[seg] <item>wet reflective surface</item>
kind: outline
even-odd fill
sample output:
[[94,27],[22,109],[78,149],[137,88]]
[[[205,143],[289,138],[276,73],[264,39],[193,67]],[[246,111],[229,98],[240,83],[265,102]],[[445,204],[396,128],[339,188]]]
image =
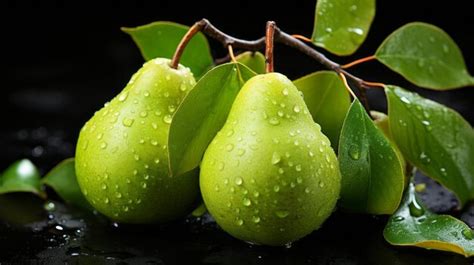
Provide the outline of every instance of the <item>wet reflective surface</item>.
[[[210,216],[206,215],[200,218],[192,217],[165,225],[124,225],[112,223],[100,215],[81,211],[58,201],[53,192],[49,191],[51,201],[44,201],[30,194],[13,194],[0,196],[0,264],[27,264],[31,263],[50,264],[62,264],[66,262],[72,264],[319,264],[323,265],[372,264],[406,265],[404,264],[457,265],[472,264],[473,260],[452,254],[419,249],[392,247],[383,240],[382,232],[387,217],[378,217],[337,213],[328,220],[322,228],[288,248],[273,248],[248,245],[229,236],[216,225]],[[3,140],[9,139],[5,146],[11,151],[33,159],[43,173],[63,158],[73,155],[74,145],[65,131],[40,128],[18,130],[4,135]],[[426,189],[421,196],[423,200],[433,211],[454,213],[457,204],[453,195],[422,175],[417,175],[417,182],[426,183]],[[474,207],[467,207],[465,211],[454,214],[474,227]]]

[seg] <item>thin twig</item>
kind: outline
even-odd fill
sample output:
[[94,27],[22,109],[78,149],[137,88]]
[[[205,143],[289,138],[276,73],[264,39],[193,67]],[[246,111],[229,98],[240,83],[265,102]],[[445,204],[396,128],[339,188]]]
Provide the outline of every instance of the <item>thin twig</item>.
[[[337,63],[327,58],[326,56],[297,38],[280,30],[277,26],[275,26],[274,33],[274,41],[294,48],[312,58],[321,64],[326,68],[334,71],[345,76],[346,79],[359,88],[360,91],[364,90],[360,95],[365,94],[365,90],[372,87],[380,87],[381,83],[367,82],[360,78],[351,74],[344,69]],[[198,29],[209,37],[214,39],[221,43],[226,48],[231,44],[233,48],[251,51],[257,51],[265,49],[265,37],[254,40],[245,40],[233,37],[221,31],[213,25],[206,19],[203,19],[195,23],[196,29]],[[176,54],[178,50],[182,53],[184,49],[180,42]],[[191,36],[197,33],[195,33],[191,34],[185,34]],[[191,39],[189,38],[185,44]],[[190,30],[193,29],[194,25]]]
[[228,49],[228,53],[229,57],[232,62],[236,63],[237,61],[235,57],[232,45],[228,45],[227,47]]
[[274,48],[274,39],[276,24],[274,21],[268,21],[266,25],[266,31],[265,44],[266,42],[265,51],[266,72],[266,73],[270,73],[274,71],[274,58],[273,54]]
[[311,39],[304,36],[305,35],[295,34],[290,35],[295,38],[306,42],[311,43],[312,41]]
[[372,55],[370,56],[369,56],[359,59],[347,64],[341,66],[342,69],[347,69],[356,65],[366,62],[371,61],[375,59],[375,57],[376,56]]

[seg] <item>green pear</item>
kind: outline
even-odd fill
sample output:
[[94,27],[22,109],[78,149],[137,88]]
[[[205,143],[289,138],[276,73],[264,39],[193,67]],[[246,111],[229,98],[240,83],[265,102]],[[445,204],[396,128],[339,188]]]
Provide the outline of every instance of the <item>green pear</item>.
[[204,201],[210,213],[221,227],[236,238],[257,244],[277,246],[287,244],[303,237],[319,227],[332,212],[339,196],[341,179],[337,159],[328,139],[321,131],[320,126],[314,122],[299,92],[292,82],[283,75],[276,73],[254,76],[242,88],[233,104],[226,123],[213,140],[206,151],[201,165],[200,186]]
[[98,111],[83,127],[79,136],[76,153],[76,167],[77,180],[84,195],[94,208],[101,213],[118,222],[135,223],[165,222],[181,217],[191,211],[199,196],[198,171],[192,171],[179,176],[169,175],[167,142],[172,115],[185,96],[195,84],[195,80],[189,69],[180,65],[177,69],[170,68],[168,59],[157,58],[146,63],[132,78],[123,91]]

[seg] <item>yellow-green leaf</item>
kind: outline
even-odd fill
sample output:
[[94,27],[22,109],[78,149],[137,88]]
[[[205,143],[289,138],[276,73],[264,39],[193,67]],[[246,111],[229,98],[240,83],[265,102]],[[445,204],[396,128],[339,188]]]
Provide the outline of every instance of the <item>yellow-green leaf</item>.
[[431,212],[417,199],[413,183],[411,183],[408,188],[405,194],[404,199],[400,207],[390,218],[384,230],[384,237],[390,244],[398,246],[408,246],[452,252],[460,254],[469,257],[474,255],[474,235],[472,230],[463,222],[449,215],[438,215]]

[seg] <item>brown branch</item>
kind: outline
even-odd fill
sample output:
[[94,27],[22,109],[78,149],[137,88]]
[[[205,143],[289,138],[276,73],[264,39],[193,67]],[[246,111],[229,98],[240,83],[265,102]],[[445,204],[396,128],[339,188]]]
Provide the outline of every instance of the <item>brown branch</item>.
[[[380,87],[380,83],[367,82],[360,78],[355,76],[343,69],[341,65],[327,58],[326,56],[297,38],[280,30],[276,25],[274,31],[274,41],[294,48],[312,58],[321,64],[326,68],[334,71],[345,76],[348,82],[350,82],[356,86],[361,91],[361,95],[365,95],[365,91],[367,88]],[[206,19],[202,19],[194,24],[198,29],[209,37],[214,39],[221,43],[226,48],[231,44],[233,48],[253,51],[257,51],[265,49],[265,37],[254,40],[245,40],[236,38],[225,33],[219,30]],[[176,51],[180,50],[181,54],[183,49],[181,43]],[[191,35],[187,33],[183,39],[182,43],[188,35],[192,37],[195,33]],[[191,31],[193,29],[194,25],[190,30]]]
[[268,21],[266,26],[265,49],[265,57],[266,69],[266,73],[270,73],[274,71],[274,58],[273,54],[274,46],[274,39],[276,24],[274,21]]

